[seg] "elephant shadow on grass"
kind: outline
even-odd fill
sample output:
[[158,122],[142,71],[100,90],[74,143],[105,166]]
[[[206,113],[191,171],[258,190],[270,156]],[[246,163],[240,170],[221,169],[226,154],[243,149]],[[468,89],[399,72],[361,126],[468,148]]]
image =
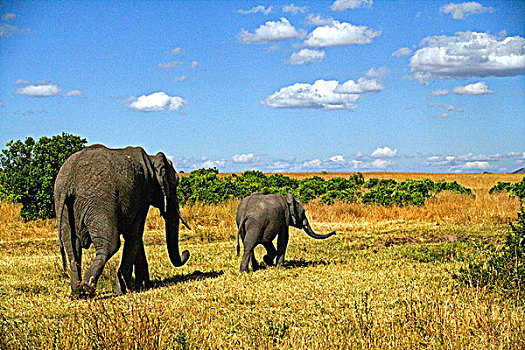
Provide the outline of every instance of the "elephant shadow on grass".
[[[223,270],[218,271],[202,272],[196,269],[194,272],[185,275],[181,274],[163,279],[156,279],[152,280],[152,286],[151,288],[135,291],[135,293],[140,293],[145,291],[150,290],[167,287],[173,285],[180,283],[191,281],[196,281],[214,278],[217,278],[224,274]],[[96,299],[103,300],[119,296],[111,291],[106,291],[108,292],[103,292],[96,296]]]
[[284,267],[288,269],[312,267],[322,265],[324,266],[332,264],[329,262],[321,260],[308,261],[301,259],[299,260],[286,260],[284,263]]
[[152,280],[153,285],[153,289],[164,287],[180,283],[191,281],[197,281],[206,279],[217,278],[224,274],[223,270],[217,271],[202,272],[198,270],[193,271],[195,272],[189,274],[183,275],[182,274],[174,276],[159,280]]

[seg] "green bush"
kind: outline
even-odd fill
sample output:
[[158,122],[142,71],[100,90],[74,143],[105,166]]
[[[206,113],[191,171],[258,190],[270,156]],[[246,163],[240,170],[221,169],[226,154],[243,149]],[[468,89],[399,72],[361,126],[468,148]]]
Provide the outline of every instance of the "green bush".
[[449,183],[444,182],[434,183],[431,179],[415,180],[406,180],[399,183],[392,179],[380,180],[376,178],[372,178],[363,184],[363,188],[369,189],[369,191],[363,194],[362,201],[364,204],[395,205],[403,206],[410,205],[414,205],[421,206],[425,204],[425,200],[442,191],[451,191],[464,194],[472,194],[471,190],[460,185],[456,181]]
[[485,261],[469,263],[468,267],[460,269],[459,275],[454,276],[459,280],[471,286],[478,287],[488,286],[492,288],[498,288],[516,295],[520,297],[523,293],[525,285],[525,212],[522,204],[515,223],[510,222],[511,230],[507,235],[503,246],[495,249],[488,250],[488,257]]
[[208,169],[200,169],[192,171],[188,177],[180,177],[178,191],[179,201],[184,204],[193,204],[197,202],[201,202],[209,204],[217,204],[235,196],[230,180],[226,178],[222,179],[218,177],[218,171],[215,167]]
[[55,217],[53,197],[53,190],[55,179],[62,164],[69,156],[85,147],[86,140],[77,136],[64,133],[50,138],[42,136],[37,142],[30,136],[24,141],[11,141],[6,144],[7,148],[2,150],[0,157],[1,168],[0,175],[0,196],[2,200],[17,202],[22,204],[21,215],[25,221],[41,218],[50,218]]
[[513,184],[506,182],[499,182],[489,190],[489,194],[500,192],[508,192],[510,197],[517,197],[521,200],[525,199],[525,177],[520,181]]

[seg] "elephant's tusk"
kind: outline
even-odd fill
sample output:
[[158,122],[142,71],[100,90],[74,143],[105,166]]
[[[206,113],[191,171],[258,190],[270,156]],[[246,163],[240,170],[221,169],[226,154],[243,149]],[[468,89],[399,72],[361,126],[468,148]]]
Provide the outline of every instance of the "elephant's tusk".
[[186,221],[182,215],[181,215],[179,210],[177,208],[178,215],[181,221],[188,230],[192,231],[192,229],[191,229]]

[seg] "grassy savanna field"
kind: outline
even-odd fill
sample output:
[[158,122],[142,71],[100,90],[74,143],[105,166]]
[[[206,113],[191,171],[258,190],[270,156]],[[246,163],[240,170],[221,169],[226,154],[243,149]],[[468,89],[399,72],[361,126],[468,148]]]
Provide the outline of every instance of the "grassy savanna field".
[[[429,178],[434,181],[453,181],[472,189],[474,196],[443,192],[427,200],[425,206],[387,207],[372,205],[336,203],[328,206],[313,202],[304,205],[312,227],[320,234],[336,229],[337,234],[326,240],[316,241],[292,227],[285,268],[269,268],[248,274],[238,273],[240,258],[236,254],[236,235],[235,214],[239,200],[217,205],[187,205],[181,210],[194,232],[181,228],[180,249],[190,249],[191,258],[182,268],[174,268],[169,261],[165,245],[164,224],[156,209],[151,209],[146,224],[144,239],[154,289],[114,298],[112,287],[121,251],[109,261],[99,282],[95,300],[70,301],[69,278],[62,272],[55,220],[24,223],[18,215],[19,205],[2,203],[0,209],[0,348],[91,349],[99,348],[126,349],[338,349],[359,348],[376,349],[391,348],[414,349],[525,349],[525,310],[522,302],[497,290],[465,285],[453,277],[470,262],[483,259],[488,244],[501,245],[519,209],[519,200],[504,193],[489,195],[488,190],[499,181],[518,182],[524,174],[435,174],[367,173],[365,179],[373,177],[398,180]],[[317,175],[327,179],[348,174],[286,174],[298,178]],[[95,251],[91,248],[84,256],[83,268],[87,268]],[[258,260],[262,261],[263,247],[257,249]]]

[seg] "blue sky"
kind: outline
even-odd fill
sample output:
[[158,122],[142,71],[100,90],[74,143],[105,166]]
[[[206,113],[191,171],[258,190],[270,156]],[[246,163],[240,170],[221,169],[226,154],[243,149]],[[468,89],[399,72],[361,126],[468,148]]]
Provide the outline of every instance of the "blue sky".
[[110,147],[143,146],[149,154],[162,151],[171,157],[177,170],[189,171],[203,167],[216,167],[222,172],[258,169],[267,172],[343,171],[508,172],[525,166],[525,1],[383,1],[340,0],[326,1],[0,1],[0,147],[12,140],[55,135],[65,132],[86,137],[89,144],[101,143]]

